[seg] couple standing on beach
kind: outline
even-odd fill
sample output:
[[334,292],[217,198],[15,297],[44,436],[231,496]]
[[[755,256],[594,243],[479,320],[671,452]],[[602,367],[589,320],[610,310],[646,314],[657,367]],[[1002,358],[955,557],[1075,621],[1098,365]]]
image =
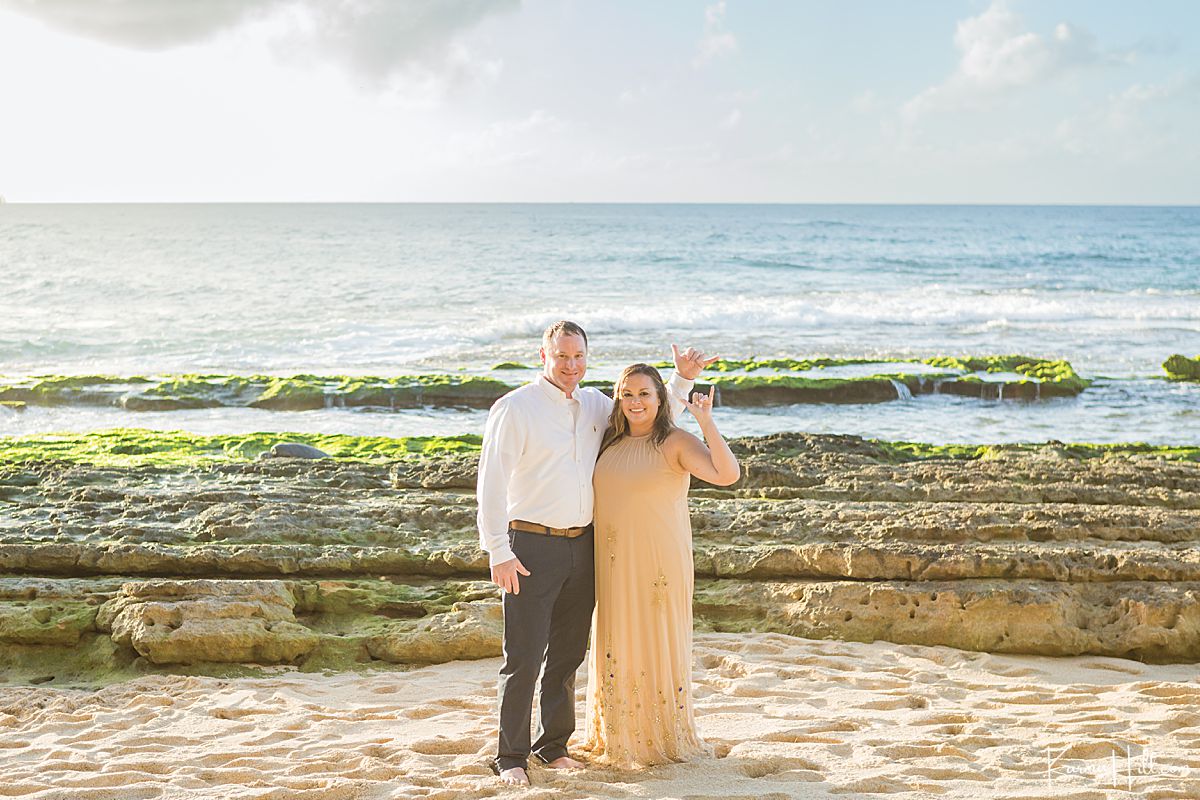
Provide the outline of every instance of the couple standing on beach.
[[[529,753],[552,769],[584,767],[568,755],[567,743],[575,729],[574,677],[591,640],[585,750],[593,763],[629,768],[686,760],[707,751],[694,725],[690,685],[691,669],[693,567],[687,493],[692,474],[712,484],[729,485],[739,478],[739,465],[713,423],[711,396],[689,393],[702,368],[716,361],[690,348],[682,353],[672,344],[676,372],[665,385],[655,367],[635,363],[620,374],[611,400],[597,389],[578,387],[586,371],[589,343],[582,327],[562,320],[545,330],[540,351],[543,370],[536,380],[505,395],[492,406],[485,430],[478,479],[478,523],[482,547],[489,552],[492,578],[503,590],[503,664],[498,685],[499,743],[493,769],[506,784],[526,785]],[[673,423],[685,406],[695,416],[707,444]],[[540,674],[540,715],[537,738],[531,742],[532,704]]]

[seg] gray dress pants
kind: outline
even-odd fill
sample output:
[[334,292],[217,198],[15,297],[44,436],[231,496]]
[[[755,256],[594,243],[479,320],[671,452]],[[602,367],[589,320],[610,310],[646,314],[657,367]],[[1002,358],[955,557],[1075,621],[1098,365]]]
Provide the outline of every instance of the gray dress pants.
[[[575,729],[575,675],[586,654],[595,599],[594,556],[594,535],[590,528],[587,533],[571,538],[509,530],[512,551],[531,574],[519,577],[519,594],[505,593],[503,600],[504,627],[503,646],[504,661],[498,681],[499,727],[498,754],[493,766],[499,770],[526,766],[530,752],[546,763],[567,755],[567,742]],[[534,690],[540,673],[540,720],[536,740],[531,743],[531,721]]]

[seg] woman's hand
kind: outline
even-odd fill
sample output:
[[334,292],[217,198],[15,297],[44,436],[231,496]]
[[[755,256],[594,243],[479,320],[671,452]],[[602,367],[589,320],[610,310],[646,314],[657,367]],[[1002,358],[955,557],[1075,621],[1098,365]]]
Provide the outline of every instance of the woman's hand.
[[684,430],[677,430],[667,439],[666,446],[671,451],[667,455],[679,468],[708,483],[719,486],[733,485],[740,477],[740,465],[717,428],[712,416],[712,387],[708,394],[697,392],[692,394],[691,401],[683,401],[698,423],[704,438],[704,442]]
[[702,430],[706,430],[707,424],[712,423],[712,398],[715,387],[711,385],[707,394],[699,392],[692,393],[690,401],[684,400],[686,406],[700,425]]

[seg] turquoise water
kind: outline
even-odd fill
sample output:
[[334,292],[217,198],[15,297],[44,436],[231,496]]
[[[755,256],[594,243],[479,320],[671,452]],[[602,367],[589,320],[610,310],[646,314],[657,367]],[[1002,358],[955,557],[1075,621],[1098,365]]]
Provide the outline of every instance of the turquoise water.
[[[418,371],[483,370],[499,360],[534,361],[541,327],[560,316],[576,319],[590,331],[595,375],[609,374],[631,361],[666,358],[673,340],[728,356],[926,357],[931,355],[1020,353],[1067,360],[1098,385],[1076,400],[1015,403],[925,397],[871,406],[722,410],[732,431],[819,430],[937,441],[1086,440],[1200,442],[1196,389],[1160,380],[1162,360],[1172,353],[1200,354],[1200,208],[618,205],[9,205],[0,207],[0,375],[188,372],[390,374]],[[113,409],[32,409],[0,417],[0,433],[138,425],[200,429],[302,429],[382,433],[478,431],[482,415],[450,410],[370,415],[335,409],[310,416],[226,411],[150,416]]]

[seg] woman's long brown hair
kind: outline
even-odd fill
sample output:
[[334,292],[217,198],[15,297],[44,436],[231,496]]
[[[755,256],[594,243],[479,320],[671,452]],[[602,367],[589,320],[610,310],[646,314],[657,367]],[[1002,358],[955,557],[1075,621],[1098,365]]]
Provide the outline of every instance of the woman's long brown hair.
[[645,375],[651,379],[658,397],[659,405],[650,436],[651,442],[660,446],[675,428],[668,399],[667,389],[657,369],[647,364],[637,363],[626,368],[614,384],[613,397],[613,408],[610,414],[609,423],[602,441],[600,453],[628,434],[628,421],[622,410],[620,398],[625,382],[633,375]]

